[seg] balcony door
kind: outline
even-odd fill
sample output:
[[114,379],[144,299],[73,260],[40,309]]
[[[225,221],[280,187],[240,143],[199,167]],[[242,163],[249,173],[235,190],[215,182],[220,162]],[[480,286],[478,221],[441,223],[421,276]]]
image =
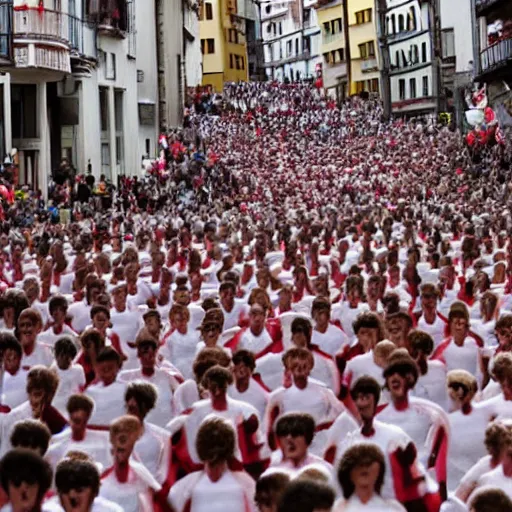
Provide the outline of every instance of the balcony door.
[[11,60],[12,48],[12,0],[0,0],[0,59]]

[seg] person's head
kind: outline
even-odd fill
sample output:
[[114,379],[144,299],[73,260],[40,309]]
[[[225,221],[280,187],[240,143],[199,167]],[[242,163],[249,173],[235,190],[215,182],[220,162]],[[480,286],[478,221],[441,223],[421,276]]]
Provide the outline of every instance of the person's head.
[[31,368],[27,376],[26,389],[32,409],[40,413],[44,407],[50,405],[58,386],[59,378],[55,372],[43,366],[39,365]]
[[507,446],[512,435],[509,427],[499,420],[495,420],[486,427],[484,441],[485,447],[488,453],[495,462],[500,460],[506,447]]
[[358,339],[358,341],[366,351],[373,349],[377,343],[385,338],[385,334],[384,327],[380,318],[378,315],[372,312],[365,312],[360,314],[359,314],[353,325],[354,332]]
[[478,387],[476,378],[468,372],[464,370],[451,370],[447,376],[447,390],[453,406],[455,410],[462,408],[465,404],[470,404],[478,390]]
[[93,327],[102,333],[105,333],[108,327],[110,327],[110,311],[107,307],[97,304],[91,308],[90,315]]
[[10,451],[0,460],[0,480],[3,488],[8,497],[13,512],[22,512],[38,510],[52,482],[52,470],[50,464],[33,451],[19,448]]
[[17,331],[19,340],[23,347],[31,347],[36,341],[37,336],[42,328],[42,321],[41,314],[35,309],[30,308],[22,311],[18,319]]
[[86,287],[86,300],[88,305],[92,305],[96,303],[98,296],[102,293],[103,289],[103,282],[95,277],[96,278],[88,280]]
[[220,417],[211,417],[205,419],[199,428],[196,438],[196,448],[199,459],[209,467],[222,465],[230,460],[234,457],[236,444],[236,437],[234,429],[230,422]]
[[306,457],[308,448],[312,443],[315,431],[315,422],[312,416],[306,413],[287,413],[280,417],[277,422],[275,427],[275,431],[284,459],[288,460],[297,465]]
[[298,479],[293,481],[288,485],[283,494],[279,505],[278,512],[330,512],[335,500],[335,493],[329,485],[317,481],[305,479]]
[[54,346],[54,351],[55,359],[59,369],[63,370],[67,370],[70,366],[77,354],[77,349],[75,345],[72,340],[68,337],[63,337],[58,339]]
[[89,328],[82,333],[80,337],[80,343],[82,347],[85,357],[89,360],[96,360],[97,356],[105,346],[105,338],[98,330],[93,328]]
[[469,314],[467,308],[465,304],[461,302],[455,302],[450,308],[448,319],[448,327],[450,335],[456,340],[463,339],[466,337],[469,327]]
[[65,322],[68,308],[68,302],[65,297],[56,295],[51,298],[49,302],[49,312],[54,321],[57,325],[61,325]]
[[236,383],[238,387],[240,384],[244,387],[248,385],[253,372],[256,366],[255,358],[253,353],[244,349],[240,349],[233,356],[232,360],[233,366],[233,374]]
[[423,331],[419,330],[414,330],[410,332],[407,337],[411,352],[411,356],[418,362],[418,360],[426,360],[430,357],[434,350],[434,342],[431,335]]
[[173,297],[173,302],[177,304],[180,304],[186,307],[190,304],[191,300],[191,296],[190,291],[187,286],[177,286],[177,287],[174,292]]
[[157,388],[149,382],[139,381],[128,383],[125,393],[125,401],[127,414],[128,414],[138,417],[141,422],[143,422],[148,413],[155,407],[158,396]]
[[99,379],[106,385],[110,385],[115,381],[122,364],[120,354],[113,348],[109,346],[102,349],[98,355],[96,361],[96,373]]
[[93,410],[94,408],[94,403],[92,399],[86,395],[82,394],[73,394],[68,399],[66,407],[69,417],[69,423],[74,437],[80,437],[85,431]]
[[169,319],[172,327],[182,334],[186,334],[187,330],[188,323],[190,319],[190,313],[187,307],[183,305],[174,303],[171,308],[169,314]]
[[291,376],[296,387],[303,390],[307,385],[309,376],[314,366],[314,359],[312,354],[307,348],[297,348],[290,348],[283,356],[282,358],[285,369]]
[[224,397],[228,388],[233,382],[233,376],[230,370],[216,364],[205,372],[202,382],[202,386],[207,389],[211,398],[214,399]]
[[512,346],[512,314],[504,315],[497,320],[495,326],[495,331],[498,341],[500,347],[505,350],[509,350]]
[[221,347],[215,347],[209,348],[207,347],[202,350],[199,353],[196,357],[193,364],[193,371],[195,380],[198,386],[201,397],[206,391],[203,385],[203,378],[208,370],[217,365],[228,369],[231,363],[231,359]]
[[142,425],[140,421],[137,417],[130,415],[126,415],[118,418],[110,424],[110,440],[112,447],[112,453],[115,463],[120,464],[126,464],[128,461],[133,451],[133,447],[139,438],[142,432]]
[[338,471],[338,479],[345,499],[349,499],[354,493],[363,492],[365,493],[370,492],[380,494],[384,480],[385,472],[385,461],[384,456],[381,450],[377,445],[370,443],[361,443],[353,446],[345,452],[339,464]]
[[[209,314],[217,310],[212,309],[207,312],[199,328],[201,333],[201,337],[207,347],[215,347],[222,332],[223,322],[213,314]],[[219,310],[221,313],[223,312]]]
[[262,332],[265,326],[266,316],[266,312],[263,306],[258,303],[254,303],[250,308],[249,315],[250,328],[253,333],[258,334]]
[[377,381],[373,377],[367,376],[362,376],[356,380],[350,391],[351,396],[363,421],[370,421],[374,418],[380,399],[381,391],[381,387]]
[[21,448],[33,451],[37,454],[41,456],[45,455],[49,445],[51,437],[51,433],[48,427],[43,423],[34,419],[25,419],[16,423],[10,437],[11,446],[14,448]]
[[0,345],[3,350],[3,361],[4,369],[12,375],[16,373],[20,368],[22,356],[22,346],[15,336],[6,332],[4,333],[0,333]]
[[55,483],[61,504],[65,512],[89,512],[95,499],[99,493],[100,483],[100,476],[97,468],[93,462],[86,460],[80,460],[76,458],[65,458],[59,462],[56,468],[55,475]]
[[497,312],[497,308],[499,301],[498,296],[494,293],[490,291],[486,291],[482,296],[480,300],[480,315],[484,321],[489,321],[496,317]]
[[36,277],[29,277],[24,280],[23,285],[23,290],[30,304],[39,298],[40,292],[40,285]]
[[490,487],[486,487],[477,490],[471,499],[469,506],[470,512],[512,512],[512,501],[506,493],[502,489]]
[[137,350],[137,355],[139,359],[142,368],[150,369],[154,369],[156,364],[158,349],[158,344],[157,340],[150,336],[143,336],[139,334],[137,337],[135,342]]
[[399,347],[406,347],[408,342],[407,337],[413,325],[411,317],[405,312],[399,310],[386,316],[386,326],[389,339],[395,343]]
[[116,285],[111,291],[113,302],[114,307],[118,310],[124,310],[127,301],[128,291],[126,283],[122,282]]
[[316,297],[313,302],[312,307],[311,314],[313,319],[316,323],[317,327],[327,327],[330,321],[331,307],[330,301],[325,297]]
[[149,310],[143,315],[143,319],[146,327],[151,334],[159,337],[162,326],[161,317],[159,311],[155,310]]
[[423,310],[429,312],[435,312],[437,307],[438,294],[438,290],[434,285],[429,283],[422,286],[421,289],[421,305]]
[[389,358],[387,367],[384,371],[383,375],[386,383],[386,387],[390,392],[392,400],[397,401],[403,399],[407,396],[409,390],[414,388],[419,375],[418,368],[415,362],[410,356],[405,349],[397,349]]
[[504,352],[497,355],[494,360],[494,365],[492,371],[492,373],[495,379],[499,384],[506,399],[508,400],[512,399],[512,353],[508,352]]
[[357,275],[350,275],[345,282],[345,288],[347,300],[348,304],[349,302],[350,307],[355,308],[359,304],[363,297],[364,291],[364,282],[361,276]]
[[311,345],[312,329],[312,325],[308,318],[298,317],[292,321],[291,330],[292,338],[292,342],[296,347],[303,348],[307,348]]
[[236,286],[234,281],[226,281],[222,282],[219,288],[219,292],[221,303],[225,310],[229,311],[233,308],[234,304],[234,300],[236,295]]
[[290,475],[281,471],[276,470],[260,477],[256,483],[255,502],[258,508],[259,512],[277,512],[278,505],[283,493],[290,481]]
[[387,366],[387,363],[390,356],[398,347],[392,342],[388,340],[382,340],[377,343],[374,348],[373,355],[375,364],[376,364],[383,369]]

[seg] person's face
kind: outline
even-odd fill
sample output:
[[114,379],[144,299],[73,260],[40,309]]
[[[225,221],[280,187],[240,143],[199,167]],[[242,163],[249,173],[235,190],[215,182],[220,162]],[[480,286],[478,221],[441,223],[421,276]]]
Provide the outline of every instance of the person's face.
[[264,311],[262,307],[258,305],[253,305],[250,311],[249,318],[250,316],[250,323],[252,330],[259,331],[263,329],[265,324],[265,315]]
[[302,389],[306,387],[310,373],[312,369],[310,360],[296,358],[289,361],[289,370],[292,376],[293,381],[298,388]]
[[399,270],[395,269],[390,269],[389,272],[389,276],[390,282],[394,284],[399,282],[400,278],[400,274]]
[[139,437],[139,433],[131,432],[121,432],[112,437],[111,441],[112,445],[112,454],[116,462],[120,464],[126,464],[130,457],[134,446]]
[[506,400],[512,400],[512,378],[508,377],[499,382],[502,392]]
[[379,298],[380,294],[380,284],[377,280],[373,280],[368,282],[367,294],[369,299],[376,300]]
[[259,512],[278,512],[278,503],[274,503],[274,501],[271,495],[264,493],[266,494],[258,495],[256,500]]
[[283,459],[292,460],[290,461],[298,462],[302,461],[307,455],[308,447],[305,437],[303,435],[295,436],[291,434],[287,434],[286,436],[281,436],[278,438],[279,444],[283,453]]
[[176,290],[174,294],[174,301],[178,304],[185,306],[189,305],[191,301],[190,294],[188,290]]
[[119,370],[119,364],[115,361],[104,361],[97,364],[97,368],[96,369],[98,377],[105,385],[110,385],[116,380],[117,374]]
[[395,400],[403,399],[407,394],[408,389],[407,386],[407,382],[406,378],[397,373],[387,376],[386,383],[389,389],[392,399]]
[[142,368],[152,368],[156,365],[157,352],[152,346],[144,345],[138,348],[138,356],[140,360]]
[[361,299],[360,293],[358,289],[354,287],[347,294],[347,298],[349,305],[353,308],[357,307]]
[[468,323],[466,319],[460,317],[456,317],[451,320],[450,325],[450,332],[454,338],[461,338],[465,336],[467,332],[468,327]]
[[374,395],[369,393],[359,393],[355,399],[355,404],[361,417],[363,421],[373,419],[375,412],[376,407]]
[[58,307],[53,310],[52,315],[53,318],[56,324],[60,325],[63,324],[66,318],[66,314],[67,312],[66,308],[60,307]]
[[356,466],[350,473],[350,478],[355,488],[355,492],[374,491],[375,489],[375,485],[378,479],[380,471],[380,466],[378,462],[374,462],[368,466]]
[[34,483],[30,484],[26,482],[13,482],[9,481],[8,488],[8,495],[13,512],[32,512],[33,510],[37,510],[39,503],[39,483]]
[[505,348],[510,347],[510,346],[512,342],[512,330],[509,328],[502,328],[498,330],[496,330],[496,334],[498,341],[500,347]]
[[110,323],[110,321],[107,315],[103,312],[98,312],[94,317],[92,320],[93,326],[101,332],[105,332]]
[[435,293],[428,292],[421,294],[422,307],[426,310],[431,311],[436,309],[437,305],[437,297]]
[[4,369],[8,372],[12,374],[16,373],[19,369],[21,361],[20,357],[16,351],[11,349],[5,350],[3,359]]
[[59,353],[55,355],[55,357],[58,367],[62,370],[66,370],[70,367],[72,360],[72,358],[70,354],[66,352],[59,352]]
[[296,331],[296,332],[292,334],[292,342],[296,347],[303,348],[307,348],[308,342],[308,338],[306,334],[302,331]]
[[150,333],[154,334],[158,334],[160,331],[161,326],[160,321],[158,318],[154,316],[150,316],[145,320],[145,324]]
[[6,306],[8,307],[4,308],[3,315],[4,323],[8,326],[10,326],[14,324],[15,313],[15,309],[12,307]]
[[361,327],[357,334],[358,341],[365,350],[368,351],[374,348],[377,342],[377,335],[378,337],[377,329],[366,327]]
[[323,310],[316,311],[314,317],[315,322],[316,320],[317,326],[325,326],[329,323],[330,319],[330,313],[328,309],[321,309]]
[[180,332],[186,332],[189,319],[187,315],[182,313],[178,313],[174,315],[172,319],[172,323],[176,330]]
[[46,400],[46,394],[44,390],[36,388],[28,392],[29,401],[31,406],[32,410],[40,413],[45,404]]
[[269,287],[270,283],[270,278],[267,272],[259,272],[257,276],[257,283],[259,287],[265,290]]
[[32,344],[35,342],[38,332],[38,326],[34,323],[29,318],[25,317],[20,320],[18,325],[21,337],[21,344],[24,346]]
[[70,425],[72,432],[76,434],[80,434],[85,432],[89,418],[89,414],[84,410],[79,409],[71,413],[69,417]]
[[201,330],[202,337],[204,342],[207,347],[212,347],[216,346],[220,333],[220,327],[216,324],[206,324]]
[[101,293],[101,289],[99,287],[95,286],[96,287],[91,288],[90,293],[90,304],[94,304],[97,302],[98,298]]
[[116,290],[113,295],[114,303],[115,308],[119,310],[124,308],[126,304],[127,296],[127,289],[124,287],[123,287],[116,289]]
[[233,289],[231,288],[226,288],[221,291],[220,294],[221,303],[225,309],[229,310],[233,307],[234,303],[235,294]]
[[239,363],[234,366],[233,371],[234,377],[237,383],[238,382],[247,383],[249,380],[252,374],[252,372],[248,366],[247,366],[242,362],[243,363]]
[[223,398],[226,394],[226,389],[215,382],[211,381],[208,384],[207,389],[208,395],[212,400],[219,399]]
[[40,291],[39,286],[36,282],[30,281],[23,287],[28,300],[31,303],[37,299],[38,299]]
[[89,487],[77,487],[79,488],[70,489],[68,492],[59,494],[60,501],[62,506],[66,512],[89,512],[94,501],[95,497],[91,488]]

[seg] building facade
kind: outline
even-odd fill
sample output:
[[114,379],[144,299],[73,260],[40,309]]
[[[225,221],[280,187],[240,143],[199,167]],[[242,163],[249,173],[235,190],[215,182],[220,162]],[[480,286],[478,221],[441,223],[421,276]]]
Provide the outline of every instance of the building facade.
[[416,115],[432,113],[438,109],[440,86],[439,67],[436,62],[435,55],[434,20],[436,15],[435,11],[436,3],[422,0],[387,0],[386,25],[386,34],[390,60],[390,80],[391,100],[393,113],[397,115]]
[[46,194],[51,172],[58,167],[62,158],[67,158],[80,174],[89,168],[98,178],[102,173],[115,183],[119,175],[138,174],[143,155],[155,155],[157,151],[158,123],[158,94],[156,52],[156,29],[154,23],[143,24],[144,16],[136,16],[136,11],[155,16],[152,5],[145,0],[112,0],[105,2],[98,0],[1,0],[0,5],[0,69],[5,73],[0,76],[0,153],[5,154],[17,150],[20,183],[30,185]]
[[322,60],[320,53],[322,40],[316,11],[313,7],[315,2],[311,0],[292,0],[288,2],[271,2],[263,3],[261,10],[261,17],[264,63],[267,78],[280,81],[295,81],[307,79],[314,79],[321,70]]
[[347,58],[346,47],[346,37],[345,14],[342,0],[334,0],[328,3],[317,4],[316,9],[319,26],[321,30],[322,43],[321,44],[323,86],[326,92],[330,97],[339,101],[344,99],[348,94]]
[[476,0],[475,11],[475,17],[477,21],[477,43],[475,48],[476,74],[476,81],[487,86],[487,92],[489,101],[496,113],[501,126],[512,127],[512,3],[508,0]]
[[225,82],[248,81],[248,69],[247,48],[245,34],[245,19],[241,17],[238,11],[238,5],[236,0],[212,0],[201,3],[200,19],[200,32],[201,50],[203,55],[202,76],[203,85],[210,86],[218,92],[222,92]]
[[375,93],[379,93],[380,89],[380,73],[379,68],[380,64],[379,51],[377,39],[376,10],[374,0],[348,0],[347,5],[348,21],[350,68],[349,72],[350,78],[350,95],[358,94],[364,91]]

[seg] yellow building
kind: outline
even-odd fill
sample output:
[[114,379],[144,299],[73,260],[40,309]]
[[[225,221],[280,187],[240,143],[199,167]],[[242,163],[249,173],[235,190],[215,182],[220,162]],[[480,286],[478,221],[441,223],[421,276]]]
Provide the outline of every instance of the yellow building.
[[374,92],[380,92],[379,51],[377,33],[377,16],[374,0],[347,0],[350,49],[350,95],[357,94],[363,91]]
[[237,0],[207,0],[202,3],[200,15],[200,28],[201,48],[203,56],[203,85],[210,85],[218,92],[222,92],[224,83],[229,82],[248,81],[247,47],[244,32],[245,20],[237,15]]
[[345,19],[342,0],[333,0],[326,2],[319,2],[316,6],[318,25],[322,31],[321,48],[321,53],[323,57],[322,66],[323,85],[328,95],[339,100],[345,98],[348,92],[347,79]]

